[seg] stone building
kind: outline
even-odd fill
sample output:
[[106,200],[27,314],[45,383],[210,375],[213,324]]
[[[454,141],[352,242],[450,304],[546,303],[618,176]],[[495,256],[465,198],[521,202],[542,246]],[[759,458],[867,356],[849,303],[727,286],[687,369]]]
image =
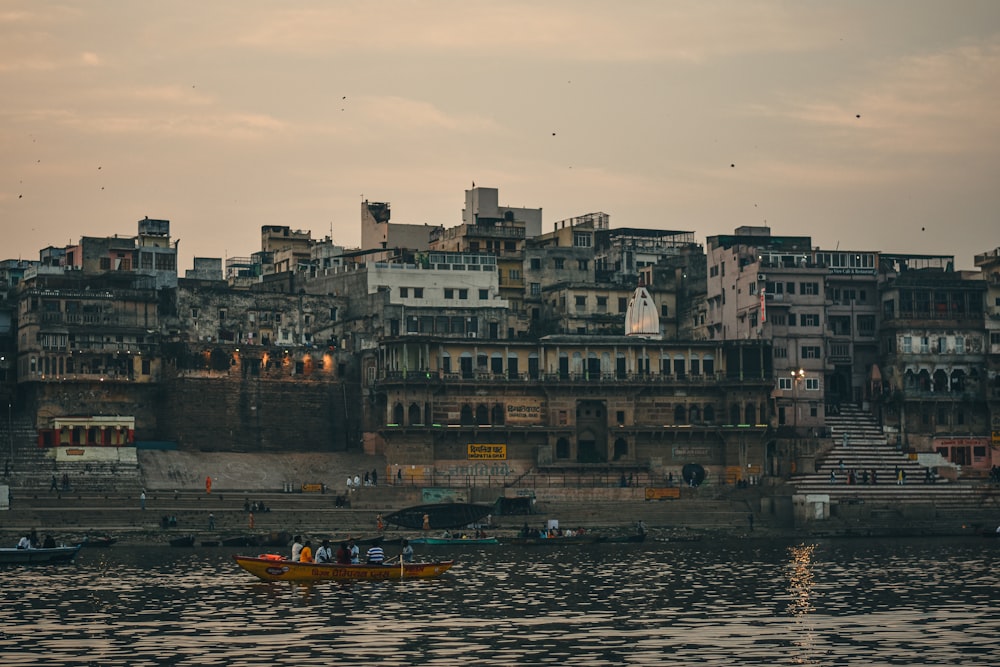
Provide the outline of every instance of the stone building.
[[881,311],[880,331],[883,423],[896,434],[900,446],[918,451],[937,451],[953,463],[973,469],[989,469],[991,461],[987,436],[990,418],[986,397],[988,381],[986,374],[987,343],[984,326],[984,305],[988,284],[977,274],[954,271],[952,256],[900,255],[882,254],[879,269]]

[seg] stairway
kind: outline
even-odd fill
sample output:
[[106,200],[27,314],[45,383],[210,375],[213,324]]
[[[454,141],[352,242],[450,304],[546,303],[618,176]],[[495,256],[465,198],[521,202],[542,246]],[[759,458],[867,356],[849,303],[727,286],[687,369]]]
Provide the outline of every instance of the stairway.
[[[951,481],[934,475],[932,470],[922,465],[891,445],[871,415],[853,406],[843,406],[839,414],[826,416],[826,422],[831,431],[834,446],[818,464],[815,472],[796,476],[792,481],[797,495],[829,495],[831,503],[933,503],[936,509],[961,508],[979,504],[982,500],[982,490],[975,485]],[[904,473],[904,481],[900,485],[897,480],[897,471]],[[854,470],[854,483],[848,483],[848,474]],[[877,483],[872,483],[873,473],[877,476]],[[864,473],[868,475],[866,484]]]

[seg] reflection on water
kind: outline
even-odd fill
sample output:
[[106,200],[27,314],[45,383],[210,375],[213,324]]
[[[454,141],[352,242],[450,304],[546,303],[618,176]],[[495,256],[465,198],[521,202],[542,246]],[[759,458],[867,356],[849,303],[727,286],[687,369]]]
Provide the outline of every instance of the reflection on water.
[[545,548],[465,547],[459,552],[425,546],[424,555],[458,558],[459,563],[441,579],[424,581],[328,583],[312,586],[261,583],[234,565],[229,549],[120,548],[84,550],[75,565],[0,568],[0,661],[4,665],[289,665],[333,664],[454,665],[463,662],[481,665],[545,664],[600,665],[680,663],[788,665],[877,664],[989,664],[1000,645],[1000,607],[995,602],[997,583],[992,567],[1000,541],[968,540],[870,540],[781,543],[766,540]]

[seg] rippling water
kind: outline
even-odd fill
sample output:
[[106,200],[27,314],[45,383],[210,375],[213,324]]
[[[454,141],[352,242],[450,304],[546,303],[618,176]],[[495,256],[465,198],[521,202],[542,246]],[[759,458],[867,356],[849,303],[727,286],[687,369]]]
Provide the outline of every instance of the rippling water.
[[857,540],[786,543],[767,540],[560,547],[423,547],[419,555],[460,560],[441,580],[307,585],[261,583],[232,563],[232,549],[113,548],[84,550],[72,566],[0,567],[0,665],[457,665],[566,664],[570,665],[673,664],[846,665],[992,665],[1000,648],[1000,609],[996,562],[1000,552],[1000,540]]

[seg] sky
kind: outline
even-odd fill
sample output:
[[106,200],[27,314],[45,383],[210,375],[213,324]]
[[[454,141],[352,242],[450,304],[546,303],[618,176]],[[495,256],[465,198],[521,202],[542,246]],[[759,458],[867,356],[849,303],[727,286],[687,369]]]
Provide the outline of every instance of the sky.
[[81,236],[134,235],[142,217],[170,219],[182,276],[194,257],[245,257],[260,249],[261,225],[286,225],[347,247],[359,246],[361,201],[390,202],[393,223],[460,225],[466,188],[498,187],[501,206],[543,208],[543,232],[559,220],[602,210],[613,226],[693,231],[698,242],[744,225],[767,225],[775,235],[810,235],[817,248],[954,255],[958,268],[974,268],[974,255],[1000,247],[1000,2],[993,0],[841,0],[837,2],[728,0],[492,0],[264,1],[0,0],[0,259],[37,259],[40,248],[77,243]]

